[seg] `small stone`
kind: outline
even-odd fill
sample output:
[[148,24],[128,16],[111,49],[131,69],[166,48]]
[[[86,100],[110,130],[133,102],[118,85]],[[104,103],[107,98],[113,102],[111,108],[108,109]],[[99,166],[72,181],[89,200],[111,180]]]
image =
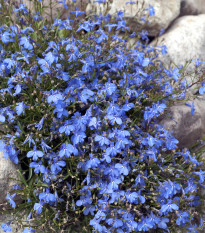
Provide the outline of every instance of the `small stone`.
[[[8,159],[3,158],[3,154],[4,153],[0,152],[0,195],[0,211],[3,207],[6,208],[10,208],[10,206],[11,205],[7,204],[6,196],[12,189],[15,184],[17,184],[17,181],[13,180],[14,179],[19,179],[18,173],[17,171],[18,167],[13,162]],[[13,200],[17,203],[19,200],[19,198],[17,197]],[[9,179],[10,177],[13,178],[13,179]]]

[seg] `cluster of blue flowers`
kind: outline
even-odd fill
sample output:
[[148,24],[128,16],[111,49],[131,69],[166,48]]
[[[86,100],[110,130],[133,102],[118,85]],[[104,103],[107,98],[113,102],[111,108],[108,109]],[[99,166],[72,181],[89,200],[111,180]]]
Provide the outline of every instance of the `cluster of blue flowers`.
[[[187,232],[197,232],[198,228],[203,226],[203,220],[196,225],[198,219],[193,210],[200,202],[197,192],[205,177],[205,173],[201,168],[201,162],[187,150],[180,151],[177,147],[178,141],[165,129],[157,123],[157,117],[165,111],[168,102],[184,98],[188,86],[180,77],[180,69],[168,70],[161,65],[154,65],[159,52],[139,39],[133,50],[126,48],[126,40],[119,37],[119,33],[123,32],[127,38],[137,37],[141,34],[130,33],[121,11],[114,19],[109,15],[84,18],[85,13],[77,9],[72,13],[77,19],[68,18],[65,20],[57,19],[50,25],[46,25],[38,12],[32,18],[22,3],[16,10],[17,23],[13,25],[3,24],[0,28],[0,122],[6,126],[0,141],[0,148],[5,158],[24,166],[25,177],[6,198],[14,210],[22,205],[15,203],[15,196],[20,196],[23,202],[23,208],[28,210],[27,225],[31,223],[30,228],[25,228],[23,233],[34,232],[32,221],[42,219],[44,225],[65,229],[71,226],[74,232],[78,225],[83,224],[83,218],[88,220],[82,227],[82,232],[138,232],[171,232],[176,228],[187,227]],[[12,231],[8,223],[1,226],[6,232]],[[178,88],[172,89],[171,82],[178,82]],[[154,15],[154,10],[150,5],[150,14]],[[95,1],[99,4],[105,1]],[[162,47],[162,54],[166,50]],[[201,94],[205,93],[200,89]]]

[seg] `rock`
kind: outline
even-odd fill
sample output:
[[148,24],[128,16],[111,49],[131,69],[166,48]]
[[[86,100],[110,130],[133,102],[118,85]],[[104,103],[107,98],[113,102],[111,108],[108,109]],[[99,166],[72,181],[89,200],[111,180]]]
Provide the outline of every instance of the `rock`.
[[163,61],[167,64],[174,63],[178,66],[180,65],[184,65],[186,61],[190,61],[190,60],[199,58],[201,60],[205,60],[205,14],[194,16],[184,16],[177,19],[169,29],[166,33],[154,40],[151,44],[156,46],[157,45],[166,45],[168,51],[167,55],[163,56]]
[[[10,177],[15,179],[19,179],[19,177],[17,171],[17,166],[11,161],[4,158],[3,159],[3,154],[4,153],[0,152],[0,195],[0,211],[3,207],[6,208],[10,206],[7,203],[6,197],[7,193],[11,191],[13,187],[17,182],[15,180],[9,179]],[[15,201],[20,201],[17,196],[17,198],[14,198]]]
[[204,14],[205,12],[205,0],[181,0],[181,7],[180,14],[181,16],[186,15],[191,15]]
[[[166,45],[167,49],[167,54],[163,56],[159,56],[159,60],[163,61],[166,67],[169,67],[172,63],[172,67],[183,65],[184,66],[188,60],[190,63],[186,68],[186,78],[189,84],[195,82],[200,76],[204,74],[205,68],[205,64],[201,63],[198,70],[195,74],[196,62],[190,62],[194,59],[200,59],[201,61],[205,61],[205,14],[194,16],[184,16],[177,19],[173,24],[167,31],[167,32],[152,42],[151,45],[156,46]],[[194,94],[196,91],[193,89],[199,87],[195,85],[192,89]]]
[[[171,131],[173,131],[173,136],[175,136],[179,141],[179,148],[185,148],[183,147],[189,148],[194,145],[197,141],[202,139],[202,138],[205,134],[205,97],[201,96],[193,100],[195,107],[195,112],[193,116],[191,113],[191,108],[182,103],[174,106],[170,107],[166,116],[164,116],[164,119],[160,121],[160,125],[161,124],[167,129]],[[192,104],[192,101],[188,101],[187,103]]]
[[150,23],[146,25],[143,29],[147,30],[150,36],[155,36],[159,34],[162,28],[166,29],[170,24],[173,20],[177,18],[180,12],[180,0],[171,0],[167,1],[161,0],[141,0],[137,1],[137,4],[126,4],[127,0],[116,0],[110,1],[106,0],[106,3],[100,4],[94,3],[94,0],[91,0],[86,9],[86,12],[91,13],[97,12],[95,13],[99,14],[101,12],[104,14],[110,13],[108,14],[114,15],[118,11],[124,11],[125,17],[129,20],[129,24],[128,24],[133,31],[138,31],[140,26],[139,17],[140,13],[143,13],[144,16],[148,16],[148,11],[143,11],[143,9],[149,8],[149,4],[154,7],[155,11],[155,15],[148,18]]

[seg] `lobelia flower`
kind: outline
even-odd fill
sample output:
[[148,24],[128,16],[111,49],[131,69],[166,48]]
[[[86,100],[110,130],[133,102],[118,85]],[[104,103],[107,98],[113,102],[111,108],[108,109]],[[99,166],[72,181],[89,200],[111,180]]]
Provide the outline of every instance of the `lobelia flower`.
[[51,172],[55,173],[54,174],[59,172],[63,169],[60,167],[65,167],[66,166],[66,162],[61,160],[59,162],[57,159],[53,159],[53,161],[51,165]]
[[149,231],[152,227],[153,229],[153,226],[150,222],[148,218],[143,218],[142,220],[138,225],[138,230],[141,231],[146,231],[144,232]]
[[35,124],[35,128],[36,126],[38,130],[41,130],[43,126],[43,123],[45,118],[43,116],[39,123]]
[[13,201],[13,199],[16,195],[16,193],[15,193],[11,195],[8,193],[6,197],[6,198],[9,202],[11,204],[12,208],[15,208],[16,207],[16,203]]
[[187,221],[188,223],[190,219],[190,215],[186,212],[181,212],[181,211],[177,214],[178,216],[178,217],[176,221],[176,224],[179,225],[184,225]]
[[35,203],[34,206],[33,210],[34,208],[35,212],[36,210],[38,214],[42,214],[41,213],[43,209],[43,205],[46,203],[40,201],[39,203]]
[[3,122],[1,123],[5,122],[6,118],[2,115],[0,115],[0,122]]
[[205,83],[203,81],[202,86],[201,88],[200,86],[199,93],[199,94],[203,95],[205,92]]
[[2,228],[4,232],[11,232],[12,230],[12,228],[10,226],[10,222],[5,223],[7,224],[1,224],[1,230]]
[[85,12],[81,11],[78,10],[80,9],[76,7],[76,11],[72,11],[71,13],[76,15],[74,16],[77,17],[83,14],[87,14]]
[[21,115],[23,112],[23,116],[25,114],[25,110],[23,109],[30,108],[28,106],[24,105],[24,104],[23,100],[22,102],[17,103],[16,109],[17,115]]
[[31,145],[32,142],[35,146],[36,145],[35,142],[32,137],[33,137],[33,136],[32,132],[30,135],[28,135],[26,139],[23,143],[24,144],[27,142],[29,142],[29,148]]
[[24,229],[23,233],[32,233],[36,231],[37,230],[35,230],[31,227],[29,228],[24,228]]
[[191,107],[191,114],[194,115],[195,110],[195,106],[193,101],[192,104],[193,105],[191,105],[187,103],[184,104],[187,105],[189,107]]
[[26,7],[26,5],[22,4],[21,5],[20,3],[19,8],[15,8],[14,11],[15,12],[21,12],[25,14],[28,14],[29,11],[28,10]]
[[25,35],[24,37],[21,37],[20,40],[20,45],[24,46],[25,49],[32,50],[33,49],[33,45],[31,44],[29,40],[30,39],[28,36],[28,39]]
[[27,154],[27,157],[30,158],[32,157],[34,161],[38,161],[36,160],[40,157],[44,157],[42,156],[44,155],[42,151],[36,149],[36,146],[34,146],[34,150],[33,151],[29,151]]
[[39,172],[44,173],[45,173],[46,169],[45,168],[43,164],[42,166],[42,161],[41,161],[37,163],[35,162],[31,162],[29,166],[32,168],[34,168],[34,172],[37,174],[39,174]]
[[193,172],[193,174],[198,175],[200,179],[200,183],[203,183],[205,179],[205,171],[202,171],[201,168],[199,172]]
[[172,212],[174,210],[178,210],[179,208],[174,202],[173,204],[171,200],[168,200],[167,204],[162,205],[161,210],[160,209],[161,213],[165,213],[164,214],[168,212]]
[[43,192],[39,194],[39,198],[41,202],[42,200],[46,202],[46,203],[50,203],[51,201],[51,203],[55,202],[55,195],[51,193],[50,192],[48,188],[47,187],[46,192]]

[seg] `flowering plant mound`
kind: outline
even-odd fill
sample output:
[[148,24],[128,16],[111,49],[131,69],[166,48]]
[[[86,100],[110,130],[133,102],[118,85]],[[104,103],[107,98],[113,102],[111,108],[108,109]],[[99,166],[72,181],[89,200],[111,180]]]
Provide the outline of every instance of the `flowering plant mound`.
[[[21,166],[20,179],[12,192],[6,197],[18,216],[20,211],[24,211],[27,216],[26,220],[19,218],[19,223],[26,227],[23,233],[39,231],[42,226],[55,232],[58,230],[70,232],[172,232],[177,229],[184,228],[191,232],[203,226],[203,222],[196,224],[198,218],[193,208],[201,203],[196,191],[204,180],[204,171],[200,169],[201,162],[187,150],[178,151],[177,146],[178,141],[170,133],[157,123],[157,117],[163,113],[170,102],[182,99],[188,87],[180,76],[180,69],[168,70],[155,62],[158,51],[139,40],[133,50],[126,48],[126,40],[119,38],[119,32],[124,31],[126,37],[136,37],[135,33],[130,34],[122,13],[119,11],[115,19],[110,16],[97,16],[77,19],[85,12],[75,11],[76,19],[56,20],[49,26],[40,15],[31,16],[23,4],[14,10],[17,15],[17,24],[11,25],[6,21],[1,25],[0,84],[0,121],[4,127],[0,142],[0,149],[6,158]],[[23,203],[17,205],[14,200],[15,195],[21,197]],[[1,225],[5,232],[10,230],[9,223]],[[3,13],[7,7],[2,2]],[[172,89],[172,82],[179,83]]]

